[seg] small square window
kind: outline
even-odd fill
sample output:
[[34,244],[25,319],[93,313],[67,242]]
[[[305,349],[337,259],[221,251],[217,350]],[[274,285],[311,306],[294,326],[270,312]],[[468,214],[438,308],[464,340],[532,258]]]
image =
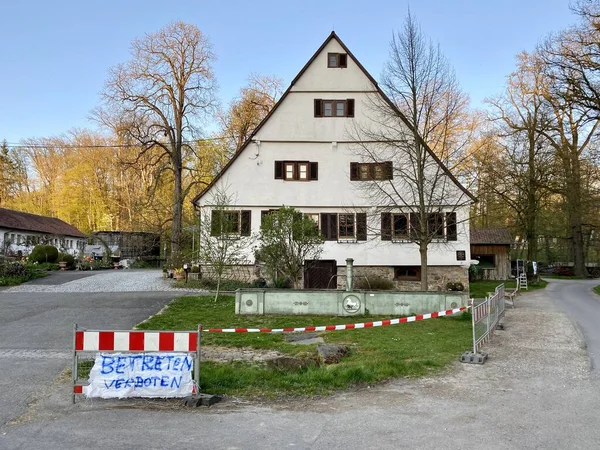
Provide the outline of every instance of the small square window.
[[347,67],[347,54],[345,53],[328,53],[327,62],[328,69],[329,68],[343,68]]
[[328,61],[328,66],[331,67],[337,67],[338,61],[337,54],[333,53],[329,53],[328,56],[329,60]]
[[339,117],[344,117],[345,115],[345,102],[336,102],[336,116]]
[[323,102],[323,112],[324,116],[329,117],[331,117],[333,114],[333,102]]
[[394,269],[394,279],[401,281],[421,281],[421,266],[395,266]]

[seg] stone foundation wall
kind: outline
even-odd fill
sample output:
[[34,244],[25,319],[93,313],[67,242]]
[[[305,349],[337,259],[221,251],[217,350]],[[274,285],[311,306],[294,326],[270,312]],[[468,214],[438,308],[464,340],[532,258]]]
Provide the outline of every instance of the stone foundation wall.
[[[254,281],[258,277],[256,273],[258,268],[254,265],[238,265],[234,266],[230,266],[226,267],[223,273],[223,279],[234,280],[250,283]],[[217,278],[213,266],[205,265],[200,266],[200,276],[204,278]]]
[[[428,286],[430,291],[447,291],[446,286],[448,282],[456,283],[461,282],[467,292],[469,287],[468,272],[468,268],[460,266],[428,266]],[[421,291],[421,281],[403,281],[394,279],[394,268],[387,266],[354,266],[355,286],[367,277],[379,277],[393,282],[395,289],[402,291]],[[338,266],[337,273],[337,289],[345,289],[346,283],[346,266]]]

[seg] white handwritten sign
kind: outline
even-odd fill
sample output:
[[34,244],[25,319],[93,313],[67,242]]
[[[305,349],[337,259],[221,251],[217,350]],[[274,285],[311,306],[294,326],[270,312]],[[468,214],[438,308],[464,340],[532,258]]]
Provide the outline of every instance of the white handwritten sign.
[[83,393],[88,397],[113,398],[140,397],[160,398],[175,397],[185,397],[191,394],[193,389],[192,371],[193,367],[193,357],[184,353],[166,353],[154,352],[137,354],[112,353],[106,354],[100,353],[96,356],[94,365],[89,375],[89,386],[83,387]]

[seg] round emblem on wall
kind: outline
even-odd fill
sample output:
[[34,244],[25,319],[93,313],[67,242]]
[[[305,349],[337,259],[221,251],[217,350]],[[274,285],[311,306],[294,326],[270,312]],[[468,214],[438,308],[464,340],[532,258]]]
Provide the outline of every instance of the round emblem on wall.
[[452,302],[450,306],[451,306],[452,309],[454,309],[458,307],[458,304],[456,302]]
[[249,299],[246,301],[246,305],[249,307],[251,307],[253,305],[253,301]]
[[348,295],[343,299],[342,306],[345,311],[349,313],[355,313],[359,311],[361,306],[361,302],[360,298],[355,295]]

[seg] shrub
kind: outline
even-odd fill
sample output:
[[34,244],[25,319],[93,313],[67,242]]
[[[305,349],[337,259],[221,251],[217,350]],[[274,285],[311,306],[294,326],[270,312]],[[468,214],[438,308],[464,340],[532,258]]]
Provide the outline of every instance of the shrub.
[[393,281],[379,276],[367,276],[365,277],[357,277],[355,283],[355,288],[362,290],[393,290],[395,287]]
[[23,264],[19,262],[13,262],[6,265],[4,269],[4,276],[9,277],[29,277],[30,273],[27,267]]
[[29,260],[32,262],[45,263],[47,262],[52,263],[56,262],[58,258],[58,252],[57,248],[51,245],[37,245],[32,251],[29,256]]
[[464,286],[463,283],[459,282],[448,282],[446,285],[446,289],[449,291],[462,291],[464,290]]
[[280,277],[273,280],[273,282],[274,288],[279,289],[291,289],[293,284],[293,282],[291,278],[287,277]]
[[75,260],[73,256],[67,253],[59,253],[58,257],[58,261],[61,262],[65,262],[67,263],[67,267],[73,267],[75,263]]
[[191,269],[191,273],[200,273],[200,267],[197,265],[192,265]]

